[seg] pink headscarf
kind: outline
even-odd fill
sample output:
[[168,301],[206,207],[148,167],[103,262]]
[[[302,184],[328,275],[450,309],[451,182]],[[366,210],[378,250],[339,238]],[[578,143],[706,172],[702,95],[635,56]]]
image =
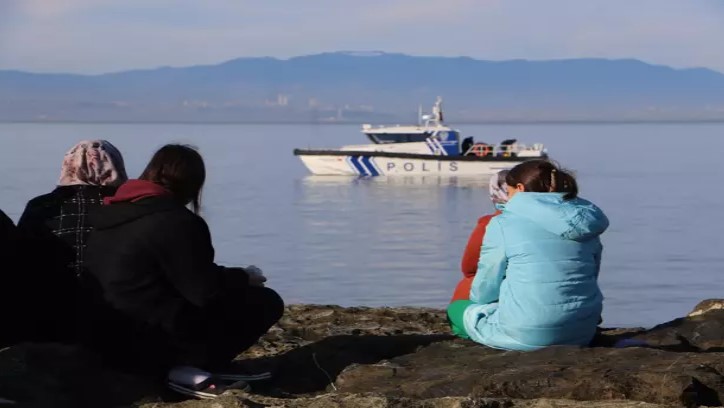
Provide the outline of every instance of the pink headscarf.
[[81,141],[65,154],[58,186],[78,185],[119,186],[126,181],[127,177],[122,156],[118,149],[109,142],[104,140],[93,140],[89,141]]

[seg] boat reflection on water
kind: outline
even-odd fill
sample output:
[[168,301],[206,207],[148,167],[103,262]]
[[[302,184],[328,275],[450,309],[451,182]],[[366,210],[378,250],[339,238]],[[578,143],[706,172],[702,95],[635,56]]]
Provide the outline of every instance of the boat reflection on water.
[[489,180],[487,176],[398,176],[387,177],[385,176],[371,177],[326,176],[312,176],[303,177],[302,182],[305,186],[313,187],[316,186],[333,186],[356,185],[362,184],[369,185],[404,187],[435,186],[470,188],[487,188]]

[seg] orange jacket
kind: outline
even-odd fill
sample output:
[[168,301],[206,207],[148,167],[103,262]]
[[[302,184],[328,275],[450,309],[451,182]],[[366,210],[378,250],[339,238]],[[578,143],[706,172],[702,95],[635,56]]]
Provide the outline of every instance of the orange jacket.
[[461,270],[464,276],[455,288],[451,302],[458,300],[468,300],[473,279],[477,271],[480,254],[483,241],[487,226],[491,219],[501,213],[499,210],[494,213],[484,216],[479,219],[477,224],[470,236],[463,255],[461,263]]
[[495,213],[484,216],[479,219],[477,224],[470,236],[461,261],[461,271],[465,277],[474,277],[477,271],[480,254],[483,241],[487,225],[493,217],[501,214],[501,211],[496,211]]

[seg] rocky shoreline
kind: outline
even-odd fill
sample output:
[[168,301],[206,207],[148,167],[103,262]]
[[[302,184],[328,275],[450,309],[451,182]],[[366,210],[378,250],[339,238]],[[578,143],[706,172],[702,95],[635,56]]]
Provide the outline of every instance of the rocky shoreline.
[[[269,383],[257,385],[251,393],[232,392],[213,401],[184,400],[160,387],[154,381],[108,370],[93,355],[73,347],[50,344],[23,344],[0,351],[0,407],[143,407],[216,408],[235,407],[533,407],[600,407],[721,406],[724,399],[724,300],[703,301],[689,316],[648,329],[604,329],[591,348],[553,347],[531,353],[509,352],[491,349],[450,336],[444,312],[440,310],[417,308],[344,308],[335,306],[291,305],[285,316],[259,343],[240,357],[244,364],[273,371],[277,374]],[[624,338],[647,343],[644,347],[612,347]]]

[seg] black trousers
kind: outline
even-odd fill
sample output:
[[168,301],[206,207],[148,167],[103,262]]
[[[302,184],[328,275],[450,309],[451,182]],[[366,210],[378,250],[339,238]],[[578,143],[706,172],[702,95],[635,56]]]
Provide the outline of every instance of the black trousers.
[[189,364],[212,371],[222,370],[238,355],[252,346],[283,316],[284,304],[280,296],[272,289],[259,287],[249,287],[244,294],[232,293],[227,294],[222,301],[206,309],[189,310],[187,314],[181,315],[177,332],[171,340],[176,353],[173,359],[175,364]]
[[[163,329],[156,327],[152,328],[117,315],[112,319],[105,319],[102,337],[94,336],[93,348],[101,352],[107,364],[124,371],[155,375],[164,375],[171,367],[179,365],[190,365],[210,371],[223,370],[238,355],[253,345],[283,316],[284,304],[280,296],[272,289],[259,287],[249,287],[240,292],[231,292],[222,297],[216,304],[203,309],[189,305],[179,312],[172,328]],[[120,332],[117,328],[130,328]]]

